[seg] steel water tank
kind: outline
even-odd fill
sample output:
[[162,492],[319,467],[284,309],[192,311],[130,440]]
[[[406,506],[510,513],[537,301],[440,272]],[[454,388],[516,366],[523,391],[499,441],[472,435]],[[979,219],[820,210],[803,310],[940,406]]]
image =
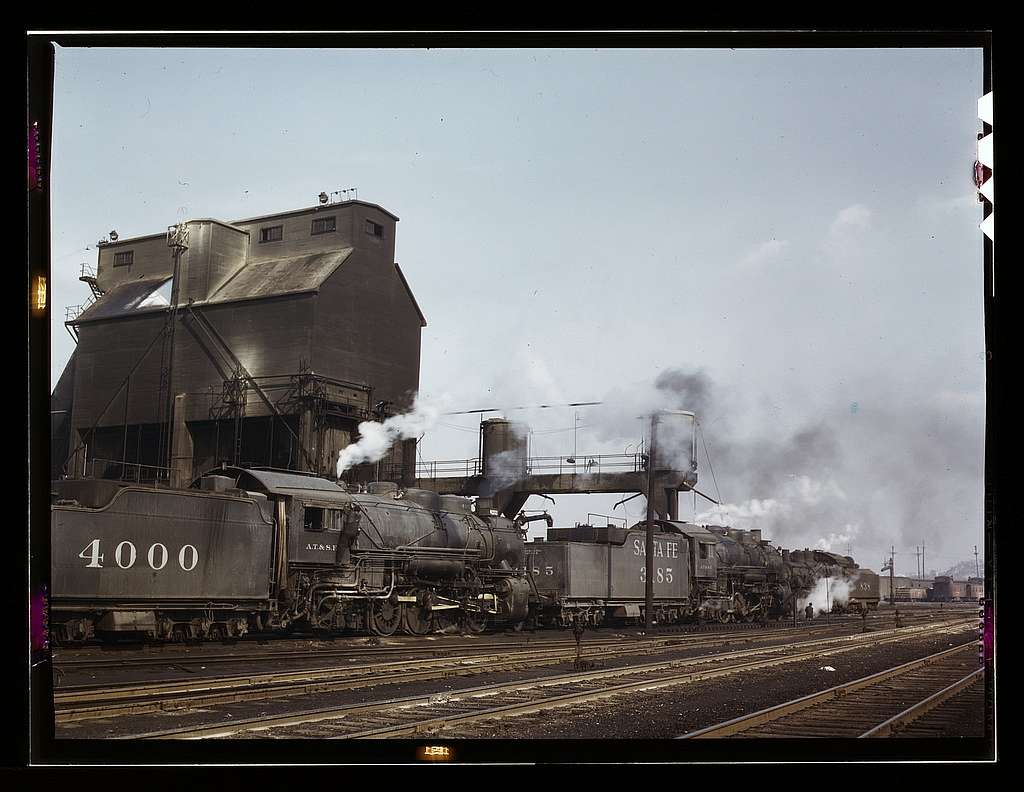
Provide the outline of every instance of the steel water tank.
[[527,451],[526,432],[523,426],[503,418],[492,418],[481,422],[482,464],[483,476],[513,481],[526,475],[527,461]]

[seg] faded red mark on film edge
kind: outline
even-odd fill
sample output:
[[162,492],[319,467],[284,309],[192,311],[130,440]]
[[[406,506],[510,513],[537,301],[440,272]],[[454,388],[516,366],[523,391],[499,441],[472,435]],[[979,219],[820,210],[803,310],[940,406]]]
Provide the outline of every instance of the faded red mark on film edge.
[[37,121],[32,123],[29,129],[28,148],[28,190],[42,190],[42,175],[40,159],[39,126]]
[[984,625],[983,642],[986,664],[992,663],[993,657],[993,636],[994,626],[992,602],[991,599],[986,598],[983,605],[984,613]]
[[48,614],[46,589],[44,585],[32,594],[30,602],[30,632],[31,648],[33,652],[39,652],[48,648]]

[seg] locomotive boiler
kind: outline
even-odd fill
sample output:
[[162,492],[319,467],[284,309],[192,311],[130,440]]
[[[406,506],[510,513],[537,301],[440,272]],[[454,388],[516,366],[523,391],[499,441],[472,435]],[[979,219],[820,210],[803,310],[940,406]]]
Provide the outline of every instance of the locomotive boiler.
[[852,557],[820,550],[805,549],[801,551],[784,551],[794,571],[800,577],[802,589],[806,590],[813,586],[815,581],[823,579],[836,583],[833,589],[836,598],[832,601],[832,610],[836,612],[861,612],[877,609],[880,597],[880,587],[879,576],[874,571],[860,568]]

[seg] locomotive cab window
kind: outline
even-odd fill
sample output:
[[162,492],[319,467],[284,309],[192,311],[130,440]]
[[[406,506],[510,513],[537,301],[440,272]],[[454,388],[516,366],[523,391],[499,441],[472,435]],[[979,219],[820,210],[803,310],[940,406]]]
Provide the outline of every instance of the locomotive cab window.
[[304,530],[311,531],[331,531],[340,532],[343,526],[343,515],[339,510],[310,506],[304,506]]
[[308,506],[304,508],[304,530],[311,531],[321,531],[325,530],[325,520],[324,509],[319,507],[310,507]]
[[703,543],[699,543],[699,558],[702,560],[707,560],[709,556],[709,546]]

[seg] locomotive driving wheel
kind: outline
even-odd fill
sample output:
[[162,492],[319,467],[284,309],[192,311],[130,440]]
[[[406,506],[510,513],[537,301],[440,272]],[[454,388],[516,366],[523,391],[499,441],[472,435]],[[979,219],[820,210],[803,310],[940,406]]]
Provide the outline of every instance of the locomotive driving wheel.
[[372,600],[367,608],[367,630],[373,634],[381,636],[389,636],[395,633],[401,623],[401,610],[398,603],[394,603],[389,599]]
[[481,634],[486,628],[486,614],[477,612],[466,612],[464,616],[464,623],[466,631],[473,634]]
[[429,634],[434,627],[432,613],[429,607],[422,607],[413,603],[407,603],[402,606],[401,625],[404,633],[421,636]]

